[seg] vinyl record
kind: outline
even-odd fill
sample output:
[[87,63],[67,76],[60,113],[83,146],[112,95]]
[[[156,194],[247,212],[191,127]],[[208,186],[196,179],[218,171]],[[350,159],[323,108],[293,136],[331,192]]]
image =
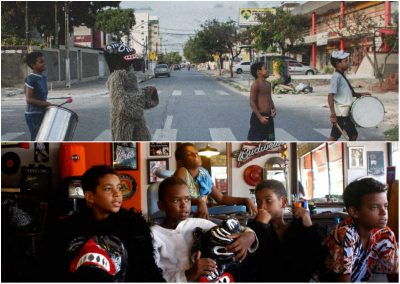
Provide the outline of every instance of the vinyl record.
[[123,201],[124,200],[126,200],[130,198],[135,194],[137,185],[135,180],[131,175],[127,174],[121,174],[117,175],[119,176],[122,188]]
[[1,161],[2,163],[1,168],[3,173],[10,175],[17,173],[20,167],[21,163],[19,156],[16,153],[12,152],[6,152],[6,153],[2,155]]

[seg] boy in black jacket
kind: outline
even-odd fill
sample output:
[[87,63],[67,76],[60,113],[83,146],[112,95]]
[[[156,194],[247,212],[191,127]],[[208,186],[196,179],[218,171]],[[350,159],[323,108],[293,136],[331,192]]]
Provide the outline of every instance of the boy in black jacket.
[[256,278],[252,281],[263,282],[309,282],[321,259],[321,239],[315,226],[313,226],[310,216],[307,210],[303,208],[293,208],[293,221],[289,224],[284,221],[284,209],[288,203],[287,193],[282,183],[275,180],[263,180],[256,187],[255,192],[258,209],[258,213],[254,222],[248,224],[256,233],[259,240],[259,249],[250,257],[256,272]]
[[121,186],[119,178],[112,168],[105,166],[94,166],[85,173],[82,178],[82,184],[87,204],[87,208],[81,212],[76,213],[60,222],[51,230],[47,240],[44,244],[41,267],[45,269],[38,278],[37,281],[66,282],[103,282],[107,281],[120,282],[166,282],[162,277],[160,269],[155,264],[151,233],[149,227],[141,214],[133,210],[121,209],[122,197]]

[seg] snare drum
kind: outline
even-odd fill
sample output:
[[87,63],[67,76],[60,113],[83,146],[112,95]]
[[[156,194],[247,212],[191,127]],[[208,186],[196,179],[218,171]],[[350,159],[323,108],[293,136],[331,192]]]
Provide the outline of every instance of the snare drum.
[[385,111],[384,106],[378,98],[370,96],[362,96],[353,102],[351,107],[350,114],[352,121],[359,127],[367,128],[371,127],[375,127],[383,121]]

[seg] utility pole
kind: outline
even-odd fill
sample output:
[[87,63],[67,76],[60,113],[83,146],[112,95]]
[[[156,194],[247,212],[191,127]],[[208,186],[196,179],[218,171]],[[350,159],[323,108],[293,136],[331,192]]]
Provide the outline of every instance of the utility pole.
[[65,49],[65,59],[66,75],[65,73],[66,79],[66,88],[70,88],[71,87],[70,76],[70,66],[69,47],[69,6],[70,4],[67,0],[65,3]]
[[55,23],[54,32],[55,30],[54,39],[54,44],[56,48],[57,48],[59,44],[58,41],[58,16],[57,9],[58,11],[57,6],[57,2],[56,0],[54,5],[55,11]]
[[145,44],[145,48],[146,64],[146,70],[148,70],[148,38],[146,35],[145,40],[146,40]]
[[26,1],[25,4],[25,33],[26,43],[28,46],[29,42],[29,33],[28,16],[28,1]]

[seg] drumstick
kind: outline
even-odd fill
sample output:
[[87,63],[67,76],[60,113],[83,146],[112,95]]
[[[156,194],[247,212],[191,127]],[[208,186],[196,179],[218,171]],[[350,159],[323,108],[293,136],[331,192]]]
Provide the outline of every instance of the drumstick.
[[343,137],[346,141],[349,141],[349,139],[342,129],[336,121],[335,125],[337,128],[341,133]]
[[63,103],[57,106],[59,106],[59,107],[67,103],[71,103],[73,100],[71,97],[69,98]]

